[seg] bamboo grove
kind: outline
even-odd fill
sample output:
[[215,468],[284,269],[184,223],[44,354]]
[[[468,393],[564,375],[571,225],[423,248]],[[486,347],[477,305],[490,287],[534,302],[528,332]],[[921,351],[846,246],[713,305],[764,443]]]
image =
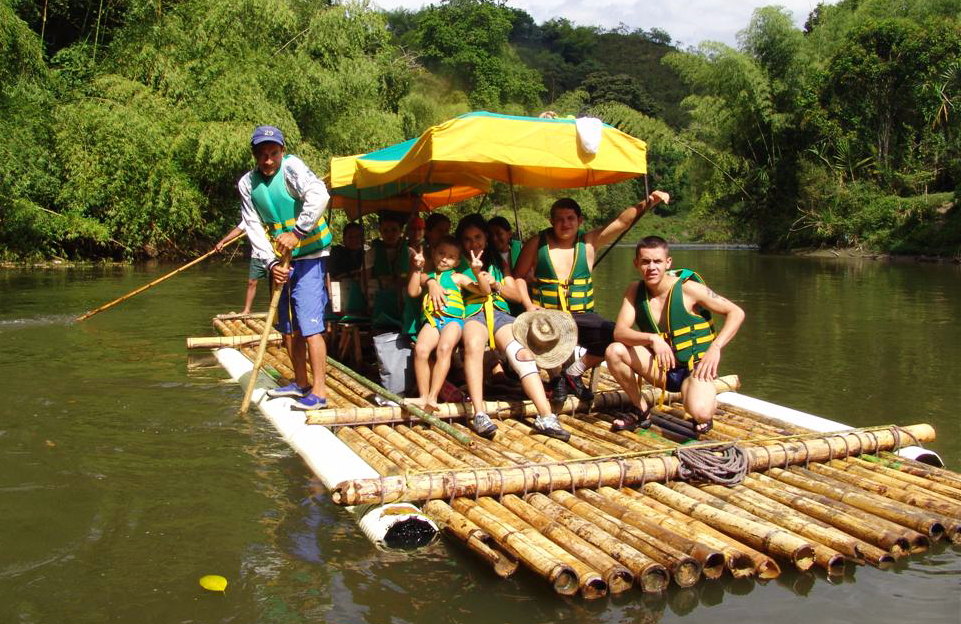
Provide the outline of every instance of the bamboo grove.
[[[656,24],[608,30],[555,18],[538,24],[525,12],[499,0],[446,0],[417,11],[380,12],[363,3],[300,0],[55,2],[0,1],[0,177],[0,260],[54,258],[132,260],[155,256],[186,256],[208,246],[235,224],[238,210],[234,182],[251,164],[246,140],[253,124],[268,122],[283,127],[292,149],[322,173],[331,156],[365,152],[414,136],[429,126],[476,108],[518,114],[594,115],[650,143],[652,184],[672,191],[672,210],[645,221],[646,230],[676,240],[741,241],[782,248],[810,245],[857,246],[880,251],[958,255],[961,229],[957,192],[961,178],[961,137],[956,107],[961,78],[961,0],[846,0],[816,7],[799,29],[797,18],[776,7],[759,8],[738,35],[737,47],[709,42],[683,48]],[[598,223],[640,195],[639,181],[576,192],[590,222]],[[542,225],[549,196],[523,192],[519,200],[526,231]],[[457,207],[453,211],[497,212],[508,202],[505,189],[495,188],[490,201]]]

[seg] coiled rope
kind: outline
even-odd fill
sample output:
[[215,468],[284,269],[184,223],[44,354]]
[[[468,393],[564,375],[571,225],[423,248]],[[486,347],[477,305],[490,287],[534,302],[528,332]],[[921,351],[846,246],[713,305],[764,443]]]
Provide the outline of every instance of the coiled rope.
[[681,480],[688,481],[694,480],[728,486],[739,485],[749,471],[749,464],[747,456],[739,446],[732,444],[723,449],[693,448],[678,447],[674,453],[679,461],[678,476]]

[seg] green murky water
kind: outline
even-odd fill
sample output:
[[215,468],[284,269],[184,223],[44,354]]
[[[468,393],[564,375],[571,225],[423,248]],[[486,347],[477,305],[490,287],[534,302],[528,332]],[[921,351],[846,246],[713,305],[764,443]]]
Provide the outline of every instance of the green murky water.
[[[551,622],[555,621],[646,622],[715,617],[727,621],[958,622],[961,605],[961,550],[941,545],[884,573],[869,567],[852,568],[840,581],[790,572],[767,584],[726,579],[652,599],[634,591],[596,602],[557,598],[539,578],[523,570],[501,581],[475,558],[444,542],[413,556],[378,553],[337,506],[312,497],[319,489],[305,465],[282,443],[255,410],[246,418],[237,415],[242,392],[217,370],[187,373],[184,337],[210,334],[210,316],[241,306],[247,265],[240,262],[195,269],[78,326],[71,318],[158,276],[173,267],[0,272],[0,622],[206,622]],[[739,372],[745,393],[855,425],[927,422],[938,428],[939,440],[931,446],[956,470],[961,464],[961,268],[765,256],[750,252],[676,251],[674,265],[696,267],[715,289],[744,306],[748,321],[722,358],[722,372]],[[631,270],[631,250],[619,249],[597,269],[601,312],[613,317]],[[225,595],[204,592],[196,582],[204,574],[223,574],[231,582]]]

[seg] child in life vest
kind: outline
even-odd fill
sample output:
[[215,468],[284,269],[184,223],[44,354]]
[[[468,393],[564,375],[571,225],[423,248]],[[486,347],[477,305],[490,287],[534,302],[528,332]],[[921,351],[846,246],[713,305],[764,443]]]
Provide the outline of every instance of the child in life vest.
[[[422,247],[411,255],[411,271],[407,293],[412,297],[422,297],[426,321],[418,335],[415,348],[414,365],[419,397],[409,402],[432,411],[437,409],[437,398],[449,370],[453,349],[460,340],[464,322],[464,306],[462,288],[485,296],[490,294],[490,279],[484,270],[480,254],[471,253],[470,266],[479,281],[473,281],[464,275],[455,271],[460,262],[460,248],[454,238],[448,235],[441,238],[430,250],[435,271],[424,274],[425,260]],[[443,291],[442,297],[433,297],[424,293],[424,284],[435,279]],[[434,367],[430,367],[430,355],[435,354]]]

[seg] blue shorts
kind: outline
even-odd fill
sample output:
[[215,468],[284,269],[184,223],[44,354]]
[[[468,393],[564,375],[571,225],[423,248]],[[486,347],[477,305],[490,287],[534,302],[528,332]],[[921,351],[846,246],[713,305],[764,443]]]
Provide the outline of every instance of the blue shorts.
[[325,287],[326,257],[299,260],[294,260],[291,265],[289,278],[283,288],[278,309],[276,329],[285,335],[298,332],[305,337],[321,333],[325,330],[324,317],[324,310],[329,299]]
[[455,317],[443,316],[435,316],[433,326],[440,332],[448,325],[454,324],[458,325],[461,330],[463,330],[464,324],[464,319]]

